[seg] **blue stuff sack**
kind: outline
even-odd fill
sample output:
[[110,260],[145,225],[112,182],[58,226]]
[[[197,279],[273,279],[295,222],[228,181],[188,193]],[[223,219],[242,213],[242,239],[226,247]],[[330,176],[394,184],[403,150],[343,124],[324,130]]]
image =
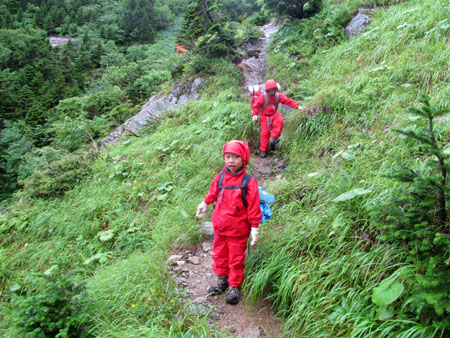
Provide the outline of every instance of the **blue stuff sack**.
[[275,196],[264,191],[263,191],[261,187],[258,187],[259,191],[260,201],[260,209],[262,213],[261,222],[261,224],[264,224],[264,222],[272,217],[272,213],[269,204],[274,203],[275,201]]

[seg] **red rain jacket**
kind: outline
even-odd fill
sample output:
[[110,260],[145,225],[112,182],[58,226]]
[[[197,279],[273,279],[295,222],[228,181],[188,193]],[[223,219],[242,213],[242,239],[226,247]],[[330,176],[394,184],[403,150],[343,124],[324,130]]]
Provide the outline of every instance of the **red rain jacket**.
[[[276,108],[277,100],[275,95],[269,95],[268,105],[261,111],[261,115],[272,115],[276,113]],[[252,115],[256,115],[260,114],[260,109],[264,106],[265,102],[265,97],[262,93],[252,104]],[[279,92],[279,104],[284,104],[292,108],[298,109],[299,103],[296,101],[287,97],[287,96]]]
[[[251,227],[258,227],[261,219],[261,215],[259,193],[257,182],[255,178],[251,179],[248,185],[246,198],[248,205],[246,209],[244,205],[241,194],[241,189],[223,189],[219,192],[218,182],[221,172],[214,178],[208,193],[205,199],[205,203],[209,205],[216,201],[216,204],[212,216],[214,232],[223,236],[231,236],[236,237],[249,235]],[[249,147],[245,141],[232,140],[226,144],[223,149],[223,157],[225,153],[232,153],[241,156],[243,160],[243,168],[234,175],[225,167],[222,169],[225,173],[222,185],[227,186],[235,185],[239,187],[246,172],[245,168],[249,160]]]

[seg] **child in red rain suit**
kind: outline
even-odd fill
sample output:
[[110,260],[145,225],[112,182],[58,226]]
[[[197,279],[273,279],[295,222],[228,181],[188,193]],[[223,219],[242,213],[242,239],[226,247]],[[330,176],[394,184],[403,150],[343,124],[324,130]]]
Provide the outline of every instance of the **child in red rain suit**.
[[[214,240],[212,254],[213,262],[213,269],[218,278],[218,285],[209,288],[208,292],[214,294],[220,294],[227,291],[226,302],[230,304],[237,304],[242,296],[240,287],[243,282],[247,242],[251,233],[253,246],[258,238],[258,228],[261,218],[260,203],[258,185],[256,179],[246,173],[245,168],[248,163],[250,153],[248,145],[245,141],[233,140],[225,144],[223,151],[223,156],[225,163],[223,170],[214,178],[204,202],[200,203],[197,210],[197,217],[202,218],[208,210],[208,205],[216,202],[212,216],[214,232]],[[247,188],[243,190],[243,180],[248,181]]]
[[293,108],[302,108],[299,103],[278,92],[279,87],[275,80],[270,79],[265,82],[265,93],[260,94],[253,102],[252,107],[252,120],[256,122],[259,118],[261,126],[260,137],[260,151],[261,149],[260,157],[264,158],[268,155],[269,146],[274,148],[282,132],[284,119],[282,115],[277,111],[279,103],[284,104]]

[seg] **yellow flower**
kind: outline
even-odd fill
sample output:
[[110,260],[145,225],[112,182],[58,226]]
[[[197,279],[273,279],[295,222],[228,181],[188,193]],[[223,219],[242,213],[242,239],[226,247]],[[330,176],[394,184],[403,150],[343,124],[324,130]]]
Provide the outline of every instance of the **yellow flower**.
[[159,301],[163,301],[163,298],[161,297],[160,296]]
[[132,303],[131,308],[135,308],[136,306],[137,305],[133,304]]
[[153,299],[150,297],[149,296],[148,301],[151,301]]
[[170,303],[174,303],[174,302],[173,298],[171,301],[170,299]]

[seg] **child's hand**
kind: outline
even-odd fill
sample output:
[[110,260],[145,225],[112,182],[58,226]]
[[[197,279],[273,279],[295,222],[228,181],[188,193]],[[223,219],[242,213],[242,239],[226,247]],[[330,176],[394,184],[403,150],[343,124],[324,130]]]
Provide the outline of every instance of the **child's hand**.
[[258,120],[258,115],[253,115],[252,117],[252,121],[255,122],[259,121]]
[[252,226],[251,230],[251,234],[250,234],[252,239],[250,244],[251,246],[255,245],[255,244],[258,239],[258,228],[253,228]]
[[197,210],[196,216],[199,218],[203,218],[208,210],[208,206],[205,202],[201,202],[198,207]]

